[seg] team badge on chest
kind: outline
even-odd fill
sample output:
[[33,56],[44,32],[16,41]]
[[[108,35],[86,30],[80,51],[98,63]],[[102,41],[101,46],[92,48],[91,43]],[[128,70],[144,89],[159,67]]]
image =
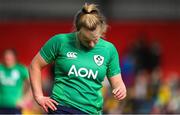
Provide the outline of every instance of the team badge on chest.
[[94,55],[94,60],[97,65],[100,66],[102,65],[104,61],[104,57],[100,55]]

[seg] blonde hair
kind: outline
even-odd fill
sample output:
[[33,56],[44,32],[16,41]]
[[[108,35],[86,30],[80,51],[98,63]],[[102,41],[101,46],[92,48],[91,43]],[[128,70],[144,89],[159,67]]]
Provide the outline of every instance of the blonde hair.
[[91,4],[85,3],[85,4],[82,8],[77,14],[75,18],[74,23],[76,30],[78,31],[83,27],[84,27],[89,30],[95,30],[98,25],[100,25],[102,30],[103,35],[106,32],[107,26],[104,16],[100,13],[99,9],[98,9],[96,4]]

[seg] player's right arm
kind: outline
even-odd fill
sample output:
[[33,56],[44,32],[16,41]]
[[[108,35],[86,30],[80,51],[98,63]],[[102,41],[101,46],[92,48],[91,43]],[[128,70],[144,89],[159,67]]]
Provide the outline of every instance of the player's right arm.
[[38,104],[47,112],[48,112],[48,108],[53,109],[51,110],[55,110],[57,109],[55,105],[58,105],[58,103],[54,100],[49,97],[44,96],[43,94],[41,82],[42,82],[41,77],[41,72],[42,68],[46,66],[47,65],[49,64],[43,59],[39,53],[33,58],[33,59],[30,65],[29,69],[30,81],[32,89],[32,92],[35,99]]

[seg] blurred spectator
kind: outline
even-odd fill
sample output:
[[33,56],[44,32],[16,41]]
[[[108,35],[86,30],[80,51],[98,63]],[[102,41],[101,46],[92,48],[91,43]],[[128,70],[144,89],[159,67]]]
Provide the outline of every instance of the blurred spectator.
[[147,38],[141,38],[137,40],[132,46],[132,54],[135,60],[135,65],[136,73],[137,73],[142,70],[149,70],[149,63],[150,59],[149,61],[150,54],[150,50],[146,41],[144,40]]
[[146,41],[147,37],[146,33],[142,33],[134,43],[127,48],[128,50],[125,52],[123,57],[121,67],[122,65],[122,74],[126,84],[128,91],[127,99],[126,100],[126,104],[123,110],[123,113],[140,113],[140,114],[144,113],[149,114],[153,110],[153,106],[154,106],[158,97],[159,90],[161,83],[160,85],[160,80],[162,76],[160,64],[161,58],[161,51],[160,47],[158,43],[154,41],[151,44]]
[[163,113],[167,113],[167,106],[170,101],[171,97],[171,92],[170,85],[168,80],[164,80],[164,82],[163,80],[160,86],[156,101],[155,102],[152,113],[157,113],[155,114]]
[[[13,49],[6,49],[3,53],[3,61],[0,65],[0,114],[21,114],[21,109],[25,108],[30,100],[32,96],[30,96],[31,94],[29,85],[28,74],[27,68],[21,64],[18,63],[17,59],[17,55],[15,50]],[[24,91],[26,91],[27,92],[23,92],[23,87],[24,89],[25,87]],[[24,88],[24,84],[26,84],[26,85]],[[22,94],[25,93],[24,95]]]
[[168,113],[176,114],[180,114],[180,78],[178,78],[176,83],[176,87],[174,87],[174,93],[173,91],[171,100],[168,105],[167,108]]
[[150,44],[150,55],[149,59],[150,57],[149,64],[150,64],[149,67],[150,65],[149,69],[152,71],[156,70],[156,68],[158,68],[160,66],[161,62],[161,49],[158,43],[154,41]]
[[132,49],[127,48],[129,49],[128,50],[124,55],[122,58],[121,68],[122,66],[121,71],[122,69],[122,76],[125,83],[127,87],[131,87],[133,85],[135,76],[135,60],[132,54]]
[[132,107],[133,113],[148,113],[146,114],[150,113],[152,104],[151,100],[149,100],[148,95],[149,90],[148,87],[149,81],[148,83],[149,79],[148,80],[149,76],[149,73],[146,71],[142,71],[138,73],[136,78],[135,81],[134,88],[134,92],[133,90],[134,94],[132,98],[131,96],[132,100],[131,98],[133,104]]
[[175,114],[180,113],[180,79],[178,74],[174,73],[169,76],[170,79],[169,80],[168,79],[171,92],[171,97],[169,103],[167,104],[167,108],[165,109],[167,109],[166,113],[167,113]]
[[132,50],[132,54],[134,58],[135,62],[135,66],[136,70],[137,73],[142,70],[142,71],[145,70],[149,72],[152,72],[155,68],[160,66],[161,50],[159,44],[156,42],[151,43],[153,44],[148,44],[147,40],[146,42],[147,36],[146,34],[142,34],[132,46],[131,48]]

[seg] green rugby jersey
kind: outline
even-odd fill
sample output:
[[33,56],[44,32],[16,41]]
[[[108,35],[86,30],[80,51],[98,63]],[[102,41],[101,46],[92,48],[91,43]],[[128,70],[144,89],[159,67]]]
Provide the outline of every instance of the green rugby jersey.
[[0,64],[0,107],[16,107],[16,103],[22,98],[23,92],[23,84],[25,79],[27,79],[28,75],[27,67],[26,69],[23,65],[17,64],[10,68],[7,67],[2,64]]
[[118,54],[116,49],[113,44],[104,40],[100,38],[98,42],[95,47],[89,50],[79,43],[76,37],[76,33],[70,33],[68,34],[60,34],[56,35],[46,42],[46,44],[40,49],[40,54],[47,63],[54,61],[55,63],[55,79],[54,83],[51,97],[57,101],[61,105],[63,105],[77,108],[83,111],[88,113],[95,114],[101,113],[103,104],[103,99],[101,90],[102,86],[102,82],[106,76],[111,77],[120,73],[119,60]]

